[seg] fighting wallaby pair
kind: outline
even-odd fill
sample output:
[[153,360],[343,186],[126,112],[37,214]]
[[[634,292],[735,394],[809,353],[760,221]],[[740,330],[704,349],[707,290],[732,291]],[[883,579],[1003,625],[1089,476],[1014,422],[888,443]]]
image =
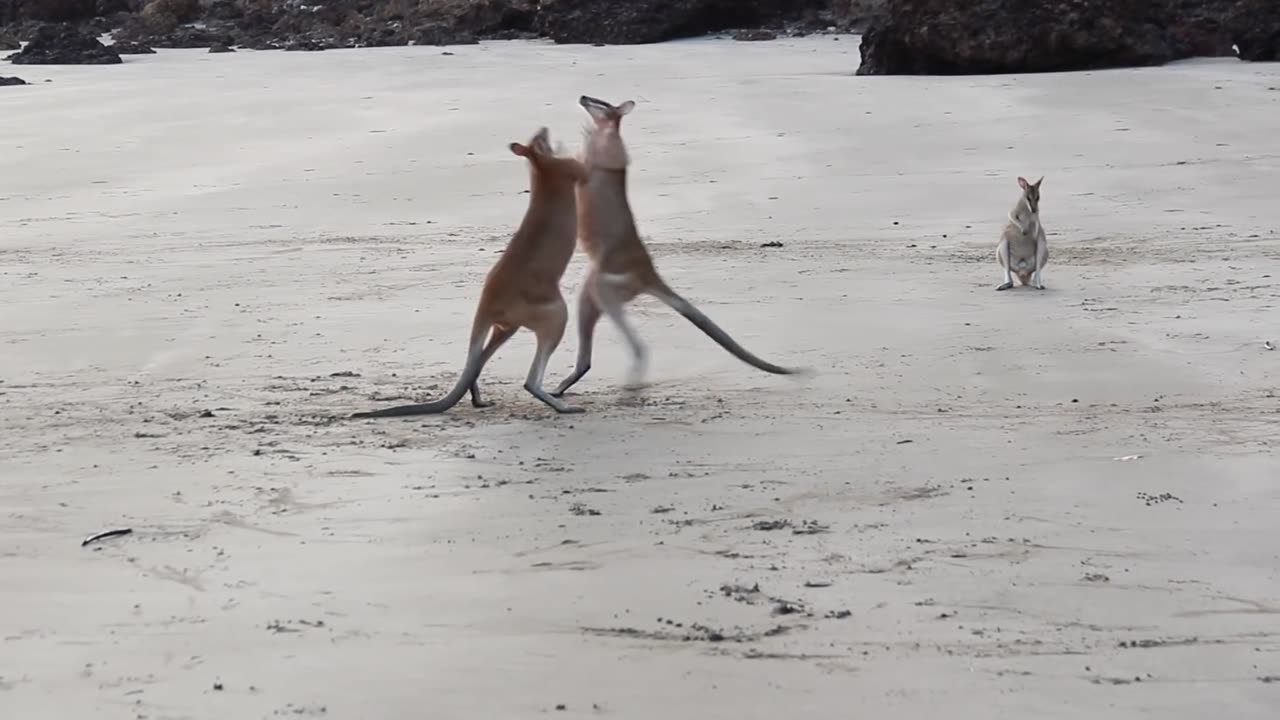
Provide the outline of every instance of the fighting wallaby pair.
[[[585,131],[585,144],[580,159],[557,157],[550,149],[546,128],[542,128],[527,147],[512,142],[511,150],[530,160],[532,185],[529,207],[519,229],[487,277],[475,316],[467,359],[461,379],[447,396],[435,402],[400,406],[354,414],[355,419],[441,413],[453,407],[469,389],[474,407],[483,407],[476,382],[485,363],[521,326],[533,329],[537,336],[537,351],[524,388],[561,414],[583,411],[557,399],[590,370],[594,331],[602,313],[609,316],[626,338],[634,357],[625,388],[633,392],[641,388],[647,352],[625,317],[623,306],[644,292],[669,305],[736,357],[759,369],[776,374],[809,374],[809,370],[787,368],[766,362],[743,348],[704,314],[670,288],[660,277],[636,228],[625,190],[629,157],[620,134],[620,121],[636,104],[629,100],[617,106],[585,95],[578,100],[594,122]],[[558,285],[573,254],[575,234],[591,264],[579,298],[579,348],[574,372],[549,396],[542,387],[546,363],[562,338],[567,321],[567,309]],[[484,335],[492,329],[488,345],[484,345]]]
[[1017,177],[1022,193],[1019,201],[1009,213],[997,250],[997,258],[1004,271],[1003,283],[996,287],[997,292],[1013,288],[1013,275],[1017,275],[1021,286],[1030,285],[1043,291],[1042,271],[1049,259],[1047,237],[1039,218],[1040,188],[1043,177],[1031,184],[1024,177]]

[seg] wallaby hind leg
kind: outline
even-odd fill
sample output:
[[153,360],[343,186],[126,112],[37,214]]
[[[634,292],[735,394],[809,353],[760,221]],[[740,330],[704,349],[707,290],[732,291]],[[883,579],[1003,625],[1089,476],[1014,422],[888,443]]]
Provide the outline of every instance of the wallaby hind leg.
[[1009,289],[1013,287],[1013,282],[1012,273],[1010,265],[1008,241],[1002,240],[999,244],[997,250],[997,257],[1001,266],[1004,271],[1004,282],[996,288],[997,292]]
[[1042,290],[1046,289],[1043,283],[1042,274],[1043,268],[1047,265],[1049,254],[1047,245],[1044,241],[1037,243],[1035,270],[1032,277],[1032,285],[1037,289]]
[[563,402],[549,395],[543,388],[546,368],[549,360],[563,337],[568,318],[567,307],[562,299],[552,305],[537,309],[535,320],[526,324],[535,332],[537,340],[537,348],[526,379],[524,387],[531,394],[561,414],[571,414],[584,412],[582,408],[567,405]]
[[550,394],[554,397],[561,397],[573,385],[586,375],[591,368],[594,332],[601,317],[601,309],[592,297],[590,284],[591,278],[587,279],[579,295],[577,324],[579,345],[574,371]]
[[[494,326],[488,342],[481,355],[480,362],[482,368],[490,360],[497,350],[515,335],[519,327],[501,328]],[[469,388],[472,406],[476,408],[485,408],[490,407],[494,404],[492,401],[486,402],[481,399],[477,380],[473,381]]]
[[604,276],[595,285],[594,299],[605,315],[617,326],[630,347],[632,354],[632,362],[623,389],[629,393],[635,393],[645,386],[644,378],[647,370],[647,350],[636,331],[625,316],[625,304],[634,298],[636,294],[629,277],[621,277],[611,282],[611,278]]

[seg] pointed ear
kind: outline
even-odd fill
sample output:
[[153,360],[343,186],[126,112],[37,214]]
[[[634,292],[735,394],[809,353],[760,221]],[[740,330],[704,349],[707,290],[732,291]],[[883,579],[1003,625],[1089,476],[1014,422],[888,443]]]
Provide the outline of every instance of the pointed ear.
[[1024,190],[1028,189],[1029,185],[1027,180],[1023,177],[1019,176],[1017,179],[1020,188]]
[[1043,181],[1044,177],[1043,176],[1033,184],[1038,189]]
[[525,157],[529,156],[530,152],[529,148],[522,144],[517,142],[511,142],[509,148],[514,155]]
[[635,106],[635,102],[631,100],[627,100],[615,108],[617,112],[620,116],[624,116],[633,110]]

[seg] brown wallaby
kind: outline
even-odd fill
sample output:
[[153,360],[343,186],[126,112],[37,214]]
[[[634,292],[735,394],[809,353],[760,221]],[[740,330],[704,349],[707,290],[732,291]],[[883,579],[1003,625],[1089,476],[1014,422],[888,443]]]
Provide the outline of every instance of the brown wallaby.
[[670,288],[657,272],[649,252],[639,236],[628,200],[626,183],[629,157],[620,134],[620,121],[636,104],[629,100],[615,107],[608,102],[583,95],[578,101],[592,118],[594,124],[588,127],[582,156],[588,179],[578,187],[578,239],[591,263],[579,296],[578,317],[579,345],[575,369],[551,395],[558,397],[585,375],[591,367],[593,334],[602,313],[609,316],[625,337],[634,357],[625,389],[633,392],[641,387],[646,364],[646,349],[624,314],[624,305],[642,293],[652,295],[678,312],[737,358],[759,369],[776,374],[809,374],[807,370],[782,367],[762,360],[742,347],[708,317]]
[[543,387],[546,365],[563,336],[567,324],[568,310],[559,283],[575,251],[576,211],[575,185],[585,179],[585,168],[577,158],[558,156],[551,147],[548,130],[543,126],[526,145],[514,142],[509,146],[512,153],[529,160],[531,184],[529,203],[523,221],[486,277],[474,317],[466,361],[461,377],[447,396],[434,402],[398,406],[353,414],[353,419],[442,413],[453,407],[469,389],[473,406],[479,408],[493,405],[480,400],[478,379],[483,367],[496,351],[522,327],[534,330],[538,346],[524,385],[528,392],[560,413],[577,413],[583,411],[548,395]]
[[1013,288],[1012,276],[1016,274],[1022,286],[1030,285],[1043,291],[1042,272],[1049,259],[1049,253],[1046,234],[1040,221],[1039,211],[1041,178],[1034,183],[1029,183],[1024,177],[1017,177],[1022,193],[1020,199],[1008,216],[997,250],[997,258],[1004,271],[1003,283],[997,287],[997,292]]

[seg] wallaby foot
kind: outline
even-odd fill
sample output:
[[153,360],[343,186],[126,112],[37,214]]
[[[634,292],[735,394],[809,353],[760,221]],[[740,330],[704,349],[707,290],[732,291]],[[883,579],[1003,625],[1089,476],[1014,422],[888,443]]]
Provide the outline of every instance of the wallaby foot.
[[537,346],[534,360],[531,364],[524,387],[533,396],[561,414],[575,414],[584,412],[583,408],[570,406],[550,395],[544,390],[543,385],[547,363],[563,336],[567,321],[567,308],[562,299],[550,305],[537,310],[536,315],[529,324],[536,334]]
[[576,406],[570,406],[548,393],[543,388],[528,382],[523,386],[528,392],[560,414],[576,414],[585,412],[584,408]]
[[[519,327],[503,328],[495,326],[490,329],[490,337],[482,353],[480,363],[483,368],[497,351],[501,347],[517,333]],[[485,401],[481,399],[478,380],[472,382],[469,389],[472,406],[477,409],[492,407],[495,403],[491,401]]]
[[997,291],[1002,291],[1010,289],[1014,286],[1012,281],[1006,281],[999,285],[994,289]]

